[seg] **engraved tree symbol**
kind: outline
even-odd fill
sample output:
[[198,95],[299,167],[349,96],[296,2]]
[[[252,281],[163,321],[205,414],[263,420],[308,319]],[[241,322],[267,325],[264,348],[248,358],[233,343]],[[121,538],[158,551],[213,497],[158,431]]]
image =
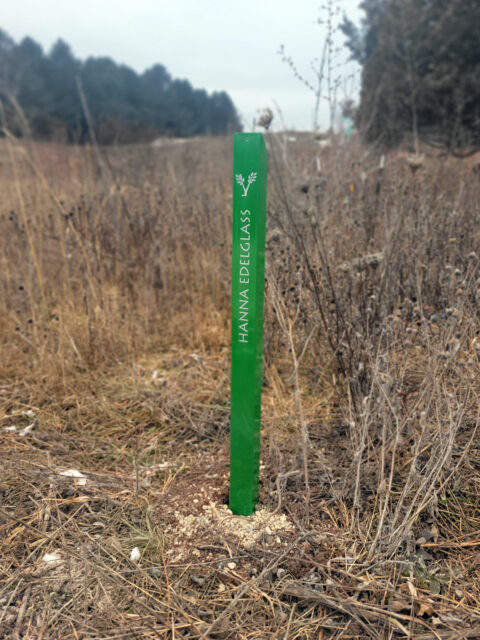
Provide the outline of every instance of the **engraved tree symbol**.
[[236,174],[236,182],[242,186],[243,190],[243,192],[242,197],[246,197],[248,193],[249,188],[252,183],[256,181],[257,174],[256,172],[252,172],[248,177],[248,181],[246,187],[245,184],[244,178],[242,174]]

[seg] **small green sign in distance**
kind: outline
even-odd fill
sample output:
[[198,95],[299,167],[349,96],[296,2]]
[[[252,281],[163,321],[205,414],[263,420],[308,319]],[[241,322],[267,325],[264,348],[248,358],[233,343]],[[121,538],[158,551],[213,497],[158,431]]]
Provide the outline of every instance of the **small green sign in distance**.
[[234,133],[233,150],[233,224],[232,269],[231,405],[230,460],[230,508],[236,515],[250,515],[253,511],[258,498],[260,443],[264,288],[267,171],[267,155],[263,135],[259,133]]

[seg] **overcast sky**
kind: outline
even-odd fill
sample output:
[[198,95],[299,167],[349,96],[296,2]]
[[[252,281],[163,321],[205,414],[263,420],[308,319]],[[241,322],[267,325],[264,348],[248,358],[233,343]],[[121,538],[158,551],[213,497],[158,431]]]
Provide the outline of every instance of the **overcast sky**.
[[[321,6],[326,0],[188,0],[1,0],[0,26],[17,41],[29,34],[47,50],[60,36],[69,43],[76,57],[83,59],[89,56],[108,56],[141,72],[155,63],[162,63],[175,78],[186,78],[196,87],[212,90],[227,90],[242,116],[245,127],[249,128],[258,109],[270,106],[276,113],[276,104],[281,109],[286,126],[301,129],[311,129],[314,97],[297,79],[277,53],[281,44],[294,60],[300,72],[311,80],[310,63],[316,57],[320,57],[326,34],[325,25],[319,25],[316,20],[327,16]],[[335,55],[335,75],[342,79],[338,98],[355,97],[358,87],[358,71],[352,63],[346,64],[347,54],[343,51]],[[359,0],[337,0],[335,4],[357,21]],[[328,126],[328,105],[325,100],[321,109],[321,124]],[[343,35],[338,33],[335,46],[343,44]],[[351,82],[352,71],[357,80]],[[281,126],[276,115],[277,129]]]

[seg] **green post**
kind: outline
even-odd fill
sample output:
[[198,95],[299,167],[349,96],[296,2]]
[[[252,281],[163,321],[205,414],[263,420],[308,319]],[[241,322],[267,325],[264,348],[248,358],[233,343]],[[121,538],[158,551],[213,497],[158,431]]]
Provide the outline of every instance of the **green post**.
[[230,452],[230,507],[233,513],[240,515],[249,515],[253,512],[258,496],[260,441],[263,330],[264,276],[265,252],[267,170],[267,155],[263,135],[259,133],[239,133],[234,135],[233,148],[233,234],[232,257],[231,416]]

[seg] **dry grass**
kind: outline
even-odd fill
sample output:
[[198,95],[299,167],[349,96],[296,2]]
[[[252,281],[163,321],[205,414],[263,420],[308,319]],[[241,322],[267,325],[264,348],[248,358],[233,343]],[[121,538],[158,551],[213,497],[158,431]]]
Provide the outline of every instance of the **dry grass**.
[[[414,170],[400,153],[391,155],[379,169],[379,158],[354,144],[319,149],[314,140],[269,136],[270,174],[262,460],[260,504],[273,517],[286,516],[286,531],[265,525],[246,548],[225,524],[228,461],[230,233],[230,143],[222,139],[195,140],[185,144],[100,150],[0,140],[0,451],[0,637],[19,639],[236,638],[255,639],[394,638],[480,638],[480,549],[479,331],[480,182],[467,164],[447,158],[428,158]],[[84,478],[63,474],[75,468]],[[136,546],[141,559],[130,559]]]

